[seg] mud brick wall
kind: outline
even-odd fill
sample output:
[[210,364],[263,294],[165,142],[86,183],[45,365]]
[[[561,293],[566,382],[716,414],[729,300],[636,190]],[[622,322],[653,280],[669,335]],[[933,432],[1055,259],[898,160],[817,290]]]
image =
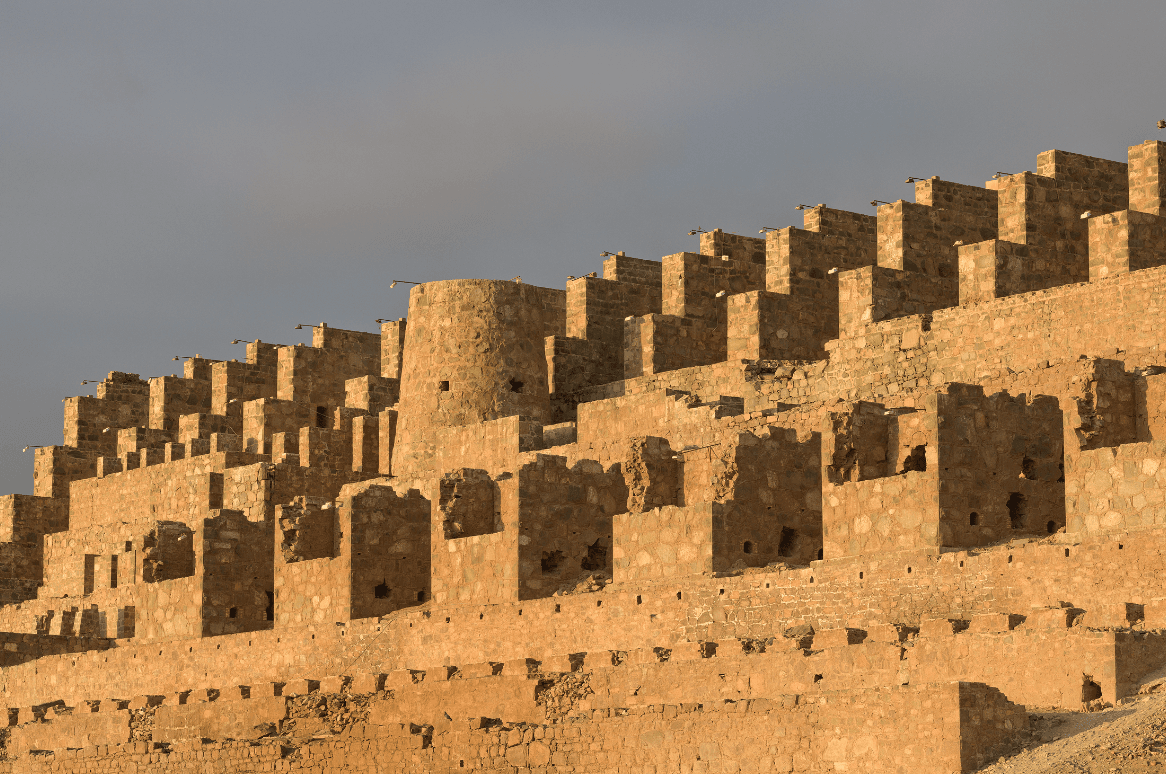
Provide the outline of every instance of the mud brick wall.
[[1113,275],[1159,266],[1166,264],[1166,219],[1157,214],[1145,213],[1130,209],[1098,216],[1088,219],[1089,261],[1089,277],[1091,281]]
[[1140,145],[1132,146],[1128,149],[1129,209],[1156,215],[1166,215],[1166,155],[1166,143],[1159,141],[1148,141]]

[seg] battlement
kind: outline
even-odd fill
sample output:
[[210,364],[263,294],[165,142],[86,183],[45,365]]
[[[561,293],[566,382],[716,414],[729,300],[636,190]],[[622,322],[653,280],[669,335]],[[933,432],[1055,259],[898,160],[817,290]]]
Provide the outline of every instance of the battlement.
[[[693,767],[742,757],[725,739],[746,739],[750,770],[974,771],[1027,726],[1026,704],[1078,710],[1126,701],[1166,659],[1166,597],[1159,591],[1166,531],[1166,367],[1161,340],[1166,273],[1162,142],[1131,146],[1126,163],[1048,150],[1029,171],[974,186],[933,178],[915,181],[915,200],[882,204],[874,216],[809,206],[802,227],[771,230],[761,237],[701,231],[698,250],[647,260],[618,254],[559,289],[484,278],[423,283],[410,290],[409,315],[369,332],[314,325],[311,346],[249,342],[246,362],[185,358],[181,377],[112,373],[89,394],[64,400],[64,443],[36,449],[34,495],[0,498],[0,685],[8,710],[0,743],[7,757],[79,771],[83,761],[182,769],[198,759],[214,770],[274,771],[293,754],[307,771],[321,755],[355,755],[352,739],[413,770]],[[581,738],[604,740],[604,754],[582,760]],[[372,770],[372,758],[351,758],[352,770]]]

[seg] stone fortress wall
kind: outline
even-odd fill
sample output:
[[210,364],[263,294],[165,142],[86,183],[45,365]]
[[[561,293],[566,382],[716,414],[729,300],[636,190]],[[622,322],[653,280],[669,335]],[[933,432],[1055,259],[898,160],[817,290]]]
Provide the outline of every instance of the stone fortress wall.
[[187,358],[183,374],[149,379],[113,371],[90,395],[65,400],[63,444],[36,449],[34,495],[0,498],[1,771],[371,771],[387,761],[405,771],[974,771],[1027,727],[1026,706],[1077,709],[1122,701],[1166,661],[1166,543],[1166,308],[1166,142],[1132,146],[1126,163],[1049,150],[1031,171],[992,180],[982,188],[932,178],[915,182],[915,201],[881,205],[874,216],[808,207],[804,226],[753,236],[702,232],[699,251],[649,261],[618,254],[560,290],[492,280],[436,281],[411,288],[409,315],[370,333],[315,326],[311,346],[249,342],[245,362]]

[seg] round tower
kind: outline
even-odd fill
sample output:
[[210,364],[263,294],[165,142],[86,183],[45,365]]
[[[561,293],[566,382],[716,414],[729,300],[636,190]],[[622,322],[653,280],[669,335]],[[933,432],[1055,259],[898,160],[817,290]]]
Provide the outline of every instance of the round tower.
[[470,425],[489,420],[519,415],[545,422],[551,416],[544,336],[563,332],[563,304],[550,296],[556,291],[515,282],[488,280],[450,280],[417,285],[411,291],[402,365],[396,447],[405,459],[423,450],[432,429]]

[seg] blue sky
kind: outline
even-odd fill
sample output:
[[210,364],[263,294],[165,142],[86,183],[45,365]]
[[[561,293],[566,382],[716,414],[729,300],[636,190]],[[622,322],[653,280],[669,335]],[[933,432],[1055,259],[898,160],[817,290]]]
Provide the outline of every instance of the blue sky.
[[375,330],[374,318],[404,316],[408,293],[388,281],[522,275],[527,282],[562,287],[567,275],[599,270],[604,249],[650,259],[695,247],[694,227],[755,235],[761,226],[800,225],[800,202],[873,213],[869,200],[909,197],[908,174],[981,184],[995,171],[1033,170],[1037,153],[1053,148],[1124,160],[1127,146],[1161,135],[1154,122],[1166,116],[1161,55],[1166,3],[658,2],[299,3],[284,2],[5,3],[0,8],[0,342],[0,492],[32,492],[32,454],[20,454],[23,445],[61,443],[61,398],[88,392],[79,383],[119,369],[153,377],[177,371],[172,356],[244,357],[235,337],[289,344],[304,340],[296,322]]

